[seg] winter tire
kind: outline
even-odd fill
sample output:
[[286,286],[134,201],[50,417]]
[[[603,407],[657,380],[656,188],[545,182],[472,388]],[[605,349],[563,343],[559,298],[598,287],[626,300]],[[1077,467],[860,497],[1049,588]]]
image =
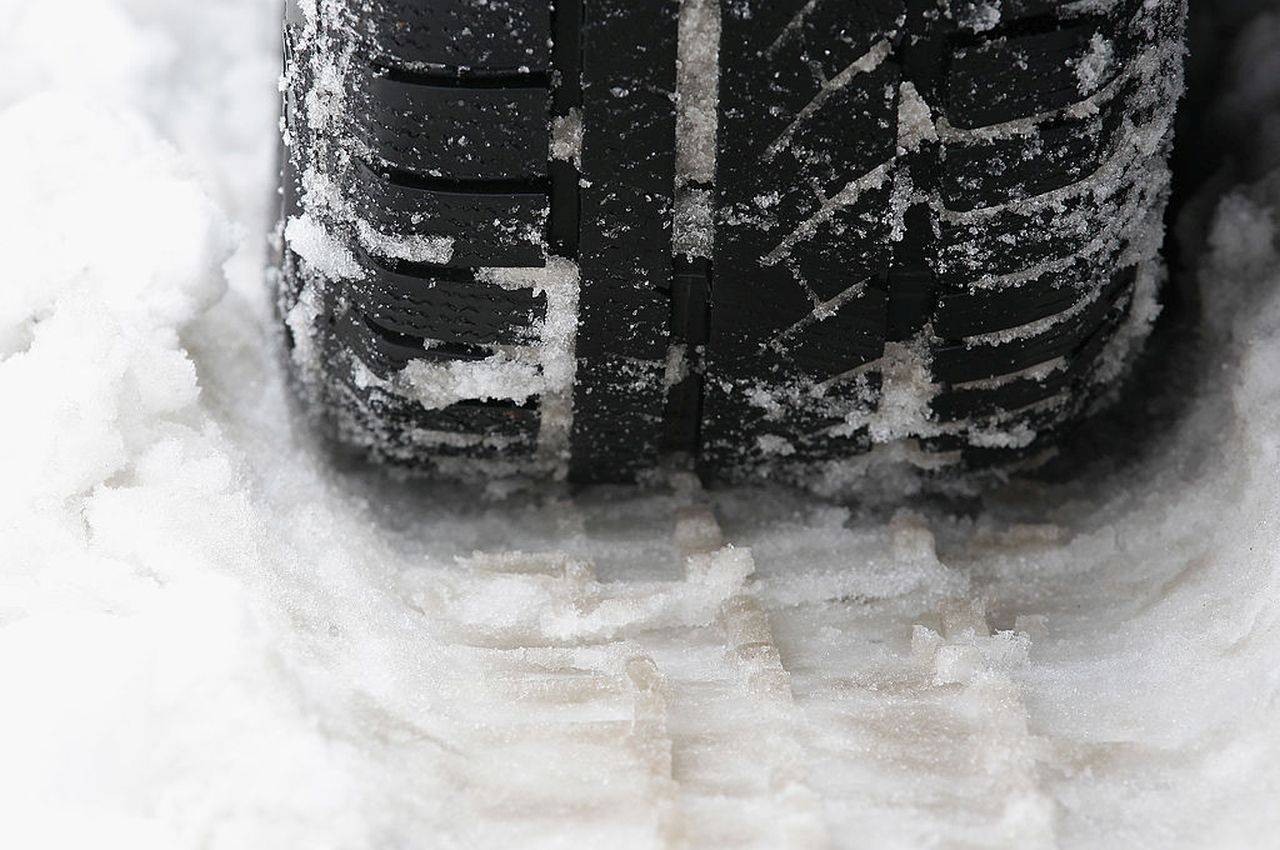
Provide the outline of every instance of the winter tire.
[[871,457],[891,457],[928,470],[1037,462],[1111,392],[1156,316],[1173,113],[1181,90],[1183,0],[436,0],[300,0],[286,17],[285,144],[279,300],[302,393],[341,441],[404,468],[454,475],[528,475],[626,481],[681,458],[714,479],[855,479]]

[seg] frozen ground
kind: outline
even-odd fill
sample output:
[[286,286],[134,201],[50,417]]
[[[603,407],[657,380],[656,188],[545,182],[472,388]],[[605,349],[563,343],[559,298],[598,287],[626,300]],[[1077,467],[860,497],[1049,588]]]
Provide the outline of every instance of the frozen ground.
[[[1240,40],[1212,117],[1215,138],[1246,137],[1233,173],[1191,210],[1184,232],[1205,317],[1199,337],[1169,369],[1185,406],[1153,398],[1140,453],[1099,440],[1102,457],[1068,484],[1010,485],[956,516],[930,502],[852,510],[773,492],[608,494],[489,503],[461,490],[402,487],[331,463],[290,416],[262,280],[274,155],[275,10],[267,0],[0,0],[0,233],[0,483],[0,846],[16,848],[822,847],[1266,847],[1280,836],[1280,369],[1280,165],[1279,14],[1260,16]],[[732,547],[719,550],[712,509]]]

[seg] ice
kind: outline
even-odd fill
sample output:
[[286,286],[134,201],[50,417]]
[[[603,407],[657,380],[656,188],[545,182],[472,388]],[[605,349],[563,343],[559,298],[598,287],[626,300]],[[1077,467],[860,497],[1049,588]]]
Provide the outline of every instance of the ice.
[[[875,442],[885,443],[904,438],[937,433],[937,424],[931,422],[929,404],[937,389],[931,381],[926,360],[922,352],[905,343],[887,343],[884,358],[884,387],[879,405],[866,422]],[[860,419],[856,424],[863,424]]]
[[532,356],[540,376],[540,403],[539,453],[543,462],[552,464],[555,476],[564,478],[573,412],[573,387],[577,367],[576,346],[580,272],[575,262],[552,256],[542,268],[497,268],[479,270],[478,279],[509,288],[529,288],[547,298],[544,318],[537,330],[539,339]]
[[714,181],[715,172],[718,90],[719,79],[720,13],[719,4],[710,0],[681,0],[678,36],[677,79],[677,172],[679,182],[709,185]]
[[672,239],[674,252],[692,257],[710,258],[714,241],[714,194],[708,189],[685,187],[677,191],[673,216]]
[[[1277,77],[1231,72],[1208,131],[1230,148],[1237,175],[1204,184],[1202,231],[1180,284],[1199,301],[1194,345],[1176,336],[1163,371],[1141,371],[1131,410],[1098,424],[1097,450],[1061,481],[1015,481],[975,495],[883,498],[887,483],[846,505],[769,487],[703,493],[682,478],[652,492],[551,490],[495,502],[458,485],[404,484],[333,459],[292,412],[273,304],[262,276],[273,222],[278,9],[258,0],[173,5],[162,0],[11,0],[1,30],[0,151],[12,165],[0,197],[0,399],[0,846],[22,848],[736,847],[1270,847],[1280,832],[1280,546],[1280,211],[1275,135],[1252,130],[1275,118]],[[491,270],[490,278],[558,298],[541,336],[557,347],[542,380],[571,381],[575,271],[568,263],[545,271]],[[1243,30],[1229,65],[1280,53],[1275,11]]]
[[983,32],[993,29],[1000,24],[1002,18],[1001,5],[997,0],[975,0],[960,7],[963,11],[957,15],[957,23],[962,27],[970,29],[976,32]]

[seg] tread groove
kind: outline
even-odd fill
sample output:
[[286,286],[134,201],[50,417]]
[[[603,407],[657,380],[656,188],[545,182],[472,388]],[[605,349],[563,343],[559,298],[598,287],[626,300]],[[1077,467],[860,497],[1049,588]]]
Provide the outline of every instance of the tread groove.
[[362,160],[361,165],[375,176],[387,181],[393,185],[425,191],[461,195],[498,196],[547,194],[550,182],[545,178],[463,179],[420,174],[403,168]]
[[549,89],[551,85],[551,74],[544,72],[509,70],[491,70],[464,68],[416,69],[371,62],[370,68],[376,76],[391,82],[424,87],[458,89]]

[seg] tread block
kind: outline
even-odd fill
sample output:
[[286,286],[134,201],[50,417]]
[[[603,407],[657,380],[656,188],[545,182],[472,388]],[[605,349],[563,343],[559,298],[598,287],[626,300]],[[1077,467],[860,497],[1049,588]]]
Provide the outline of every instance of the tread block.
[[362,33],[377,56],[394,64],[503,71],[525,68],[540,72],[549,70],[552,28],[551,3],[544,0],[433,0],[371,0],[352,4],[349,14],[356,32]]
[[938,186],[943,202],[949,210],[963,212],[1029,198],[1070,185],[1095,172],[1112,152],[1128,98],[1117,96],[1107,103],[1100,115],[1050,119],[1041,124],[1035,134],[1017,135],[1006,138],[947,144],[940,164]]
[[809,376],[833,377],[878,359],[883,353],[887,322],[888,294],[866,285],[860,294],[842,303],[833,314],[812,322],[781,342],[788,357]]
[[993,378],[1025,369],[1069,353],[1088,338],[1115,304],[1131,292],[1135,274],[1135,268],[1130,266],[1115,275],[1111,283],[1086,307],[1038,334],[993,345],[968,345],[962,342],[944,344],[933,347],[932,373],[937,380],[948,383],[960,383]]
[[[1023,118],[1064,107],[1083,99],[1091,92],[1082,89],[1083,84],[1077,70],[1091,53],[1091,43],[1097,30],[1093,21],[1066,26],[1046,32],[1003,38],[960,48],[954,53],[947,76],[945,114],[952,125],[961,128],[976,128]],[[1098,81],[1102,86],[1116,73],[1117,63],[1112,61],[1105,72],[1108,76]]]
[[733,28],[742,34],[744,52],[755,55],[754,64],[775,74],[775,86],[765,86],[770,95],[768,102],[792,117],[817,94],[822,83],[835,78],[870,51],[877,42],[896,37],[906,6],[904,0],[843,0],[839,2],[796,2],[778,3],[771,0],[747,0],[731,4],[729,14],[750,26]]
[[581,32],[582,138],[578,252],[580,274],[578,356],[572,435],[571,476],[577,481],[624,480],[658,463],[667,390],[663,383],[664,362],[671,337],[669,295],[672,284],[671,214],[675,181],[676,110],[675,106],[678,0],[584,0]]
[[871,439],[865,428],[846,434],[832,434],[833,427],[844,425],[847,414],[862,412],[879,388],[879,375],[867,374],[857,382],[846,382],[830,387],[822,395],[815,395],[811,389],[784,385],[774,386],[767,396],[774,406],[772,413],[760,404],[761,398],[750,386],[718,386],[720,402],[709,421],[713,435],[704,445],[705,463],[731,479],[749,477],[753,470],[765,469],[781,460],[790,464],[822,461],[864,453],[871,448]]
[[381,74],[367,76],[362,87],[362,106],[353,114],[356,135],[378,160],[398,169],[462,180],[545,179],[549,157],[548,106],[550,95],[546,88],[488,86],[481,88],[410,83]]
[[654,468],[663,436],[666,394],[663,363],[604,354],[578,359],[574,401],[575,405],[572,444],[572,478],[579,483],[603,483],[634,479],[637,474]]
[[1042,264],[1068,260],[1094,246],[1120,241],[1129,231],[1134,219],[1149,208],[1153,187],[1144,168],[1132,168],[1118,185],[1108,186],[1108,196],[1098,197],[1085,184],[1050,203],[1042,202],[1023,208],[1017,205],[978,213],[958,220],[944,216],[940,219],[939,275],[947,286],[958,289],[984,277],[1016,273]]
[[421,414],[415,413],[417,427],[448,432],[480,434],[491,436],[535,436],[539,419],[539,410],[535,404],[518,405],[510,402],[475,402],[460,402],[438,410],[423,409]]
[[470,271],[449,274],[450,270],[406,264],[379,263],[365,256],[361,258],[368,275],[364,280],[353,282],[348,289],[348,297],[357,309],[383,327],[401,334],[459,343],[517,345],[535,342],[537,324],[545,314],[545,296],[526,289],[509,289],[476,280]]
[[1097,366],[1099,356],[1127,314],[1125,303],[1119,310],[1113,308],[1099,326],[1079,348],[1067,355],[1067,366],[1039,379],[1019,378],[992,388],[945,388],[931,402],[931,411],[940,421],[947,422],[970,418],[994,417],[1003,412],[1015,410],[1048,399],[1087,378]]
[[794,269],[820,299],[826,301],[835,298],[854,285],[884,271],[892,261],[891,221],[887,211],[892,197],[892,184],[888,180],[882,185],[863,192],[851,205],[838,208],[827,220],[816,226],[812,235],[797,243],[785,262]]
[[[814,380],[823,381],[875,360],[883,354],[888,298],[884,292],[867,285],[860,293],[841,304],[830,314],[813,320],[800,327],[794,327],[816,311],[812,303],[794,294],[800,288],[796,284],[782,285],[786,270],[769,270],[772,274],[761,279],[778,285],[761,287],[757,293],[741,293],[742,302],[729,293],[717,294],[712,325],[717,365],[713,372],[718,377],[733,377],[747,380],[756,375],[767,376],[771,371],[780,377],[791,371]],[[742,319],[732,327],[718,328],[713,321],[716,312]]]
[[675,175],[675,111],[674,104],[677,1],[659,0],[640,5],[626,0],[587,0],[584,24],[583,106],[584,116],[579,252],[582,281],[581,305],[585,334],[579,335],[579,345],[603,344],[614,355],[658,359],[665,356],[668,306],[661,294],[671,289],[671,214]]
[[835,195],[849,183],[868,171],[893,159],[897,148],[896,130],[897,96],[900,69],[895,63],[887,62],[872,72],[859,75],[843,87],[830,93],[816,110],[799,121],[783,151],[766,165],[774,181],[793,179],[816,188],[828,197]]
[[964,419],[990,417],[1007,410],[1015,410],[1047,399],[1065,390],[1072,382],[1073,376],[1062,369],[1042,379],[1018,379],[993,388],[944,390],[931,401],[931,412],[940,422],[952,422]]
[[372,318],[351,309],[335,318],[334,337],[379,377],[385,379],[404,368],[411,360],[471,361],[484,359],[492,353],[491,349],[465,343],[449,343],[401,333],[385,327]]
[[[394,438],[393,452],[416,453],[415,462],[426,463],[437,456],[506,457],[533,454],[541,414],[536,404],[518,405],[502,402],[463,402],[439,409],[429,409],[377,386],[360,387],[347,380],[342,389],[360,402],[348,408],[360,416],[365,429],[384,433]],[[450,441],[423,440],[422,431],[476,438],[472,440]],[[371,415],[371,422],[360,415],[366,412]]]
[[545,265],[544,229],[548,211],[547,194],[539,188],[515,185],[433,183],[406,173],[360,163],[356,165],[353,192],[357,211],[376,229],[385,234],[452,238],[453,250],[448,267],[531,267]]
[[[781,463],[790,464],[864,451],[870,446],[866,433],[834,438],[827,433],[848,413],[869,408],[874,396],[869,374],[859,379],[861,391],[843,398],[844,389],[829,389],[826,397],[814,398],[813,386],[865,365],[882,356],[887,324],[887,294],[868,280],[886,271],[892,260],[890,207],[893,179],[873,182],[877,167],[889,165],[897,153],[898,88],[903,70],[893,56],[848,75],[838,87],[823,88],[882,40],[895,41],[907,6],[898,0],[820,3],[748,0],[723,6],[716,197],[718,213],[713,260],[712,303],[703,432],[705,463],[734,477]],[[772,419],[746,398],[762,395],[779,399],[786,412]],[[817,320],[815,301],[826,302],[831,314]]]
[[782,266],[773,266],[759,269],[752,278],[754,286],[738,285],[736,280],[727,276],[723,268],[713,263],[712,300],[709,353],[717,363],[713,373],[718,376],[736,375],[736,369],[752,370],[751,362],[760,357],[767,344],[782,332],[800,321],[814,309],[802,285],[792,271]]
[[1096,282],[1105,279],[1112,258],[1108,255],[1100,265],[1098,259],[1077,259],[1064,269],[1050,272],[1015,286],[995,288],[975,288],[946,292],[940,295],[933,320],[934,333],[938,338],[952,340],[1006,330],[1057,314],[1072,307],[1095,291]]

